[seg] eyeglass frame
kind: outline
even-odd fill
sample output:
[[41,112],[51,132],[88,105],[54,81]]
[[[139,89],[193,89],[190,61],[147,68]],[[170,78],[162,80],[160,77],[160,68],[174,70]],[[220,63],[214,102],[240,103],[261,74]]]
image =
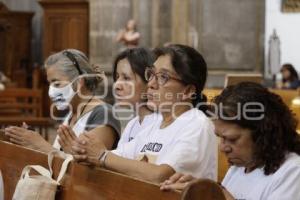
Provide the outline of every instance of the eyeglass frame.
[[[145,71],[144,75],[147,82],[151,81],[153,78],[154,76],[155,78],[155,79],[160,86],[163,86],[164,85],[171,79],[179,82],[183,82],[184,81],[178,78],[174,77],[173,77],[167,73],[163,72],[159,72],[155,73],[153,69],[155,67],[147,67],[145,70]],[[158,76],[157,75],[159,74],[163,74],[167,76],[169,78],[162,84],[160,84],[158,80]],[[152,78],[149,77],[148,81],[147,79],[147,75],[146,75],[148,71],[151,71],[153,76]]]
[[67,50],[63,52],[63,56],[64,54],[72,63],[76,68],[80,76],[81,75],[83,74],[83,72],[80,67],[78,62],[74,55],[74,54],[69,51],[67,51]]

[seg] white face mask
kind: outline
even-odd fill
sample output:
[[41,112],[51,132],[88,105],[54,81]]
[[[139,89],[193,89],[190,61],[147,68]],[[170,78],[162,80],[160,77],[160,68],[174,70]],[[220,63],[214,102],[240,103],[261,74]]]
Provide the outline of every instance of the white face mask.
[[77,92],[74,91],[72,87],[72,83],[74,82],[72,82],[67,85],[61,88],[53,87],[55,86],[50,85],[49,88],[48,94],[50,98],[55,105],[58,110],[64,110],[68,108],[72,99]]

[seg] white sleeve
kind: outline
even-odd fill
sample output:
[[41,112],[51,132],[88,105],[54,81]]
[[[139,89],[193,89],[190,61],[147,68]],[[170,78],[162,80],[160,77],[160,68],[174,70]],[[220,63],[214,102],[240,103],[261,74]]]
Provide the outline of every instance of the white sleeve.
[[136,117],[134,118],[128,122],[122,134],[121,133],[121,137],[118,143],[118,147],[123,144],[128,142],[129,141],[130,133],[132,129],[132,127],[134,124],[136,120]]
[[294,166],[296,167],[292,167],[283,174],[280,178],[280,180],[276,181],[274,188],[268,196],[267,200],[285,200],[300,199],[300,167],[298,166]]
[[223,187],[224,186],[226,188],[228,183],[230,180],[232,176],[233,171],[235,167],[234,166],[230,166],[226,173],[224,178],[223,179],[221,183]]
[[138,154],[137,148],[138,150],[139,146],[143,144],[145,139],[152,129],[152,126],[149,126],[140,131],[139,133],[135,138],[128,142],[123,143],[118,145],[117,149],[112,151],[111,152],[119,156],[130,159],[136,159],[136,155]]
[[166,164],[172,167],[176,172],[187,173],[192,175],[198,178],[210,178],[215,180],[217,176],[217,146],[216,137],[214,134],[214,127],[210,121],[205,120],[204,123],[199,123],[195,124],[194,122],[187,124],[181,132],[179,137],[168,151],[168,153],[164,155],[158,160],[157,164]]
[[122,144],[118,144],[118,145],[117,149],[110,151],[113,153],[119,156],[130,159],[134,159],[135,157],[135,152],[136,146],[138,143],[138,138],[136,138],[130,141],[131,142],[126,142]]

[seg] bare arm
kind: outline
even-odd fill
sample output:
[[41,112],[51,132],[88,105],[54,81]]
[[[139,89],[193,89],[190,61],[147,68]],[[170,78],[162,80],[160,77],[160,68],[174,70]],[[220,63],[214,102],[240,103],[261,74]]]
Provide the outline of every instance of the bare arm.
[[102,125],[90,130],[91,131],[84,133],[92,140],[97,140],[103,142],[103,143],[107,150],[108,149],[112,149],[116,139],[117,139],[117,134],[115,130],[111,127],[106,125]]
[[165,180],[173,174],[176,172],[168,165],[162,164],[164,165],[157,165],[145,162],[134,160],[124,158],[116,155],[112,153],[108,153],[108,154],[105,161],[105,168],[121,173],[131,176],[139,178],[145,180],[157,183],[159,183]]
[[[115,135],[117,134],[115,130],[109,126],[103,125],[101,125],[85,133],[91,140],[100,141],[102,141],[105,146],[105,148],[110,149],[112,148],[117,136]],[[72,143],[76,141],[78,138],[75,134],[73,130],[69,126],[61,125],[60,124],[58,131],[57,130],[59,137],[58,141],[62,148],[64,152],[72,154],[71,146],[72,148]]]
[[[105,168],[131,176],[133,176],[145,180],[157,183],[159,183],[165,180],[176,172],[168,165],[156,165],[145,162],[124,158],[109,152],[106,157],[104,164]],[[72,147],[74,154],[74,158],[79,161],[87,162],[93,165],[100,166],[100,162],[99,159],[105,150],[106,149],[103,143],[92,140],[84,133],[79,141],[76,141]]]
[[121,30],[121,32],[120,30],[116,38],[116,41],[119,42],[123,40],[125,32],[125,30]]
[[25,128],[13,126],[12,126],[5,129],[5,135],[9,137],[11,142],[29,148],[47,153],[53,150],[55,150],[54,149],[51,144],[46,141],[40,134],[34,131],[29,130]]
[[136,32],[132,34],[125,34],[124,37],[125,40],[131,42],[131,41],[135,41],[139,39],[140,37],[140,33]]

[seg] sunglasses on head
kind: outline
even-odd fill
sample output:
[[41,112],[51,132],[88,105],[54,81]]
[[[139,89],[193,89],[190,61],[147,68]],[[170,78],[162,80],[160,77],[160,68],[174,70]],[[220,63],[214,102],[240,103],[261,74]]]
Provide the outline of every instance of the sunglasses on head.
[[73,54],[69,51],[64,51],[63,54],[64,55],[67,57],[68,57],[69,61],[70,59],[71,61],[78,71],[80,76],[81,74],[82,76],[83,72],[80,68],[78,63],[74,55],[75,54]]

